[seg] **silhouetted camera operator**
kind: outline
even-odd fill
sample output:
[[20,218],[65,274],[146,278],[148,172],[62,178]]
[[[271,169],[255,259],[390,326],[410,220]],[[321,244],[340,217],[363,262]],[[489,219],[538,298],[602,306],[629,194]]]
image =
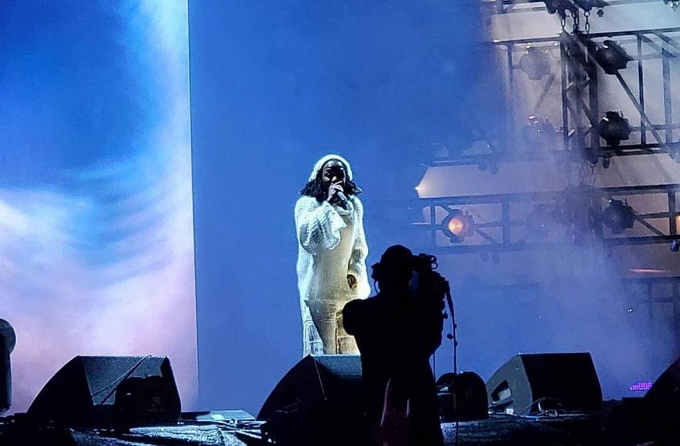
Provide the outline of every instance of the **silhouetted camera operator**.
[[366,414],[373,427],[376,431],[381,419],[387,383],[391,381],[393,404],[406,414],[407,403],[409,408],[408,444],[416,446],[444,445],[440,424],[435,381],[429,362],[430,357],[441,343],[442,338],[444,299],[448,284],[442,276],[432,270],[437,258],[425,255],[414,256],[408,248],[396,244],[386,250],[378,264],[373,265],[372,277],[376,280],[379,291],[377,296],[364,300],[355,300],[348,303],[343,310],[344,328],[356,338],[361,355]]

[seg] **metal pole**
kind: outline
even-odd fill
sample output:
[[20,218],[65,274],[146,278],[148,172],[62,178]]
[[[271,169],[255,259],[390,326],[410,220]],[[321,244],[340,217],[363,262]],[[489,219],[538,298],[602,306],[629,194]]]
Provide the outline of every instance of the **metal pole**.
[[430,204],[430,218],[431,236],[431,240],[432,250],[436,250],[437,246],[436,239],[437,235],[437,231],[436,214],[435,204]]
[[638,83],[640,106],[641,111],[640,116],[640,121],[641,143],[642,145],[646,144],[646,134],[645,123],[642,114],[645,110],[644,80],[644,75],[642,57],[642,37],[639,35],[637,35],[638,68]]
[[563,138],[563,150],[569,150],[569,117],[567,83],[567,61],[568,55],[567,55],[564,43],[560,40],[560,50],[561,76],[562,116]]
[[598,67],[596,62],[590,53],[586,51],[588,73],[590,80],[588,84],[589,98],[589,109],[590,107],[589,120],[591,121],[590,144],[590,148],[598,153],[599,153],[600,143],[599,133],[597,127],[599,116],[599,104],[598,97],[599,93],[598,76]]
[[513,46],[511,43],[506,46],[507,52],[507,63],[509,87],[509,91],[508,92],[509,96],[507,104],[508,120],[506,127],[506,141],[508,141],[508,146],[501,144],[502,150],[506,152],[515,153],[515,145],[514,130],[516,126],[515,120],[513,102],[514,104],[514,77],[513,54],[512,55]]
[[668,200],[668,209],[669,227],[670,235],[677,235],[677,229],[676,214],[677,214],[676,207],[676,190],[670,190],[667,192]]
[[671,77],[670,54],[668,50],[668,43],[665,38],[663,38],[662,53],[663,81],[664,111],[665,120],[666,144],[673,143],[672,116],[671,82]]

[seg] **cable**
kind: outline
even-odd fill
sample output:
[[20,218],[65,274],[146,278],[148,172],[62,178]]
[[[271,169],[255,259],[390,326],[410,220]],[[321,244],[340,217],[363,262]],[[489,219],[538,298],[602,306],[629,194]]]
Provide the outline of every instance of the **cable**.
[[458,345],[457,334],[457,324],[455,321],[455,313],[452,299],[450,291],[450,287],[448,281],[445,281],[446,285],[446,291],[445,291],[447,303],[451,317],[452,333],[448,336],[453,342],[453,371],[454,375],[457,375],[458,368],[457,367],[457,349]]
[[[457,376],[458,369],[457,362],[457,350],[458,346],[457,333],[457,324],[455,320],[455,313],[454,309],[453,302],[448,281],[445,281],[445,285],[446,287],[445,292],[447,304],[449,308],[449,312],[451,317],[451,322],[452,332],[449,336],[449,339],[451,339],[453,344],[453,370],[454,376]],[[454,442],[455,446],[458,446],[460,438],[459,433],[459,425],[460,421],[456,420],[455,425],[455,440]]]
[[[544,415],[551,411],[556,414],[558,410],[562,410],[568,412],[564,403],[560,400],[556,398],[550,397],[543,397],[533,401],[526,407],[522,410],[518,412],[517,416],[531,416],[526,414],[527,410],[530,412],[533,407],[538,404],[539,416]],[[546,401],[553,401],[556,405],[561,407],[561,409],[542,409],[540,404]]]

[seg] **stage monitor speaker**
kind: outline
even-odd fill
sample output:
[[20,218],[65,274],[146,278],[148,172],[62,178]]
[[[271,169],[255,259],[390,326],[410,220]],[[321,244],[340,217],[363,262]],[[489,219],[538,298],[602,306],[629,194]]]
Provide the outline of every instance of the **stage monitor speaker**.
[[77,356],[60,369],[43,388],[28,409],[27,417],[36,422],[49,422],[72,427],[103,427],[123,425],[127,426],[176,423],[181,411],[180,400],[170,362],[167,357],[99,357]]
[[599,410],[602,405],[602,392],[595,368],[589,353],[551,353],[549,354],[519,354],[512,358],[499,369],[487,382],[488,403],[491,410],[498,412],[513,413],[517,415],[525,415],[552,409],[579,412],[591,412]]
[[464,372],[457,374],[447,373],[442,376],[436,381],[439,406],[442,420],[447,422],[454,421],[470,421],[488,419],[488,398],[485,384],[482,378],[474,372]]
[[0,319],[0,415],[4,414],[11,406],[12,400],[12,391],[11,368],[10,355],[15,347],[16,341],[15,333],[12,327],[7,321]]
[[680,359],[678,359],[659,376],[650,389],[643,398],[646,409],[646,416],[651,427],[658,430],[672,431],[678,433],[680,430],[680,400]]
[[320,356],[307,356],[300,361],[280,380],[263,405],[257,418],[267,422],[263,430],[264,438],[279,445],[361,445],[368,437],[364,420],[361,387],[361,365],[359,356],[349,355],[322,355]]

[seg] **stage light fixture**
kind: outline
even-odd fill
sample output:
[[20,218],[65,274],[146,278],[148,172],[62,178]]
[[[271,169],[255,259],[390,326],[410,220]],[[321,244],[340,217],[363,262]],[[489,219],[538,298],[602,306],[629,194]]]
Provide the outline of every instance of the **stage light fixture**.
[[610,167],[611,163],[611,156],[609,155],[604,155],[602,158],[602,165],[603,169],[607,169]]
[[471,216],[464,214],[460,209],[449,210],[449,213],[445,219],[441,222],[441,229],[448,238],[450,239],[451,243],[461,243],[465,238],[474,234],[474,222]]
[[541,0],[546,5],[546,9],[549,14],[553,14],[557,12],[561,17],[567,17],[567,11],[571,13],[578,13],[579,7],[571,0]]
[[530,145],[530,149],[546,150],[553,149],[556,145],[557,136],[555,128],[548,118],[542,120],[535,116],[529,116],[528,122],[522,129],[522,136],[526,142]]
[[604,224],[610,229],[613,234],[619,234],[628,229],[632,228],[634,225],[635,217],[635,213],[632,207],[625,202],[618,200],[612,199],[608,208],[604,211],[602,219]]
[[594,8],[600,9],[608,5],[604,1],[600,0],[573,0],[579,7],[585,11],[589,12]]
[[520,69],[532,80],[537,81],[551,74],[551,66],[549,57],[545,52],[533,46],[529,46],[526,53],[520,58],[519,65]]
[[631,128],[627,119],[624,118],[621,111],[608,111],[598,125],[598,133],[606,141],[609,146],[619,146],[622,140],[627,140],[630,138]]
[[680,141],[676,142],[672,142],[668,144],[669,152],[669,156],[674,160],[679,163],[680,163]]
[[615,75],[618,71],[626,68],[628,62],[633,60],[619,44],[612,40],[605,40],[602,44],[596,51],[594,56],[599,65],[601,66],[606,74]]

